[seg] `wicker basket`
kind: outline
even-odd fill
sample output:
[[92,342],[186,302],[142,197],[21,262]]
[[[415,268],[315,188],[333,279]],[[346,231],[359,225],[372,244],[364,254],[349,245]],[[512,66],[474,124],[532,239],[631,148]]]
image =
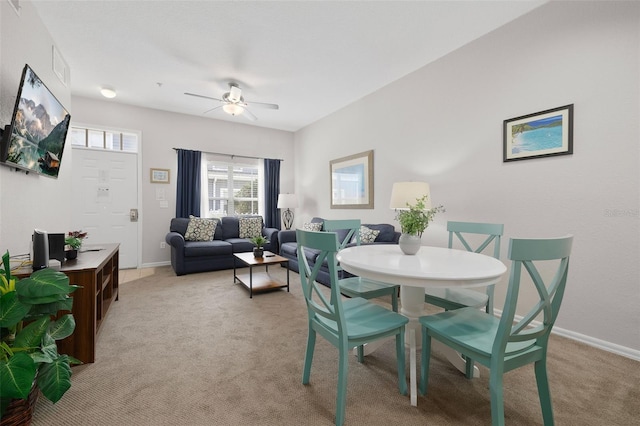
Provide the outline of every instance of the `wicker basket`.
[[21,426],[30,424],[37,400],[40,392],[34,380],[34,383],[27,399],[15,399],[11,401],[0,421],[0,426]]

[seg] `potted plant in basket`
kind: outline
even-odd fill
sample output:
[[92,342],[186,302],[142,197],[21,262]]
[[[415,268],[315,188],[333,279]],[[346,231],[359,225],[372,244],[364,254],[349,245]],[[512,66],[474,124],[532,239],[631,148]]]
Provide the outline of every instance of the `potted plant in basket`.
[[397,212],[396,217],[400,224],[402,234],[399,243],[400,247],[405,254],[414,254],[418,252],[421,244],[421,237],[424,231],[432,220],[436,213],[446,211],[442,205],[430,209],[426,209],[426,205],[427,195],[416,199],[416,205],[407,204],[408,210],[401,210]]
[[65,257],[69,260],[76,259],[78,250],[82,247],[83,239],[87,238],[88,234],[87,232],[83,232],[81,231],[70,231],[65,238]]
[[268,239],[261,235],[251,238],[250,240],[256,247],[253,249],[254,257],[259,258],[263,257],[264,251],[264,245],[270,242],[269,241]]
[[56,341],[70,336],[75,328],[75,321],[71,313],[62,314],[72,309],[73,298],[68,296],[79,287],[69,284],[69,279],[64,273],[47,268],[36,271],[27,278],[19,279],[11,275],[9,252],[5,252],[0,269],[0,384],[0,416],[3,422],[17,416],[25,416],[24,411],[33,409],[39,389],[46,398],[55,403],[59,400],[70,387],[71,364],[80,364],[80,361],[70,356],[58,353]]

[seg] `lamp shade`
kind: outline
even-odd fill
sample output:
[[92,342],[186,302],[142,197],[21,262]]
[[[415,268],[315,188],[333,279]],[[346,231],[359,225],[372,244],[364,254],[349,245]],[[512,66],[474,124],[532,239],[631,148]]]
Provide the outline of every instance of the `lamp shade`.
[[425,204],[425,209],[429,210],[432,206],[431,201],[429,184],[425,182],[397,182],[393,184],[390,204],[390,208],[395,209],[408,209],[407,203],[414,205],[417,199],[419,199],[426,195],[427,197]]
[[285,194],[283,193],[278,196],[277,208],[282,209],[293,208],[297,208],[298,206],[297,197],[293,194]]

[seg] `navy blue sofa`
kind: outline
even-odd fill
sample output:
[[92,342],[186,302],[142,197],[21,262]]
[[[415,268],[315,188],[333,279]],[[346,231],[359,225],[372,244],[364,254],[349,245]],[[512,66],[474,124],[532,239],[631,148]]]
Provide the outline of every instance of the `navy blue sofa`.
[[[233,253],[250,252],[255,247],[248,238],[239,238],[239,217],[233,216],[228,216],[220,219],[212,219],[218,221],[216,227],[213,241],[185,241],[184,237],[190,218],[175,218],[171,220],[169,233],[165,237],[166,242],[171,246],[171,264],[177,276],[193,273],[234,268],[234,258]],[[278,254],[278,228],[266,228],[263,224],[262,233],[270,242],[264,246],[265,250]],[[260,217],[258,216],[242,216],[246,217]]]
[[[285,230],[278,233],[278,240],[280,245],[279,254],[289,260],[288,264],[290,271],[299,272],[299,265],[297,257],[297,246],[295,230]],[[373,244],[397,244],[401,233],[396,231],[393,225],[387,224],[361,224],[373,230],[379,230],[380,232],[373,243],[362,243],[362,245]],[[317,281],[326,286],[330,286],[329,274],[327,265],[323,265],[317,276]],[[305,251],[309,264],[313,266],[316,258],[319,252],[309,249]],[[348,230],[336,231],[339,240],[343,241],[347,234]],[[314,223],[324,222],[323,218],[315,217],[310,221]],[[345,276],[353,276],[351,275],[345,271]]]

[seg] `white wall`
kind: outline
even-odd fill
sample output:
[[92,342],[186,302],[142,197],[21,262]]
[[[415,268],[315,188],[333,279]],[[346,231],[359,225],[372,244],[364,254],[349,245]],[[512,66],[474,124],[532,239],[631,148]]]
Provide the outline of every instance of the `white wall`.
[[[15,171],[0,165],[0,251],[9,250],[11,255],[15,255],[29,253],[32,232],[35,227],[52,232],[66,232],[70,229],[71,171],[71,149],[67,145],[63,153],[59,177],[55,179]],[[31,4],[27,2],[21,2],[22,6],[19,17],[8,3],[3,0],[0,4],[0,125],[4,126],[10,123],[22,72],[24,66],[27,62],[41,79],[73,116],[69,90],[52,71],[52,49],[54,42]]]
[[[315,215],[334,218],[361,217],[364,222],[396,222],[388,204],[393,181],[420,180],[430,182],[433,202],[447,207],[423,236],[423,244],[446,246],[446,220],[486,221],[504,223],[506,236],[556,236],[570,233],[575,235],[568,285],[556,330],[599,344],[639,356],[640,344],[639,202],[640,188],[639,75],[639,4],[630,2],[552,2],[296,133],[296,192],[305,196],[296,212],[298,224]],[[502,120],[568,104],[575,104],[574,155],[502,163]],[[374,148],[375,206],[373,210],[330,210],[329,205],[329,160]],[[502,303],[506,285],[497,289],[497,307]],[[506,261],[508,237],[502,246],[502,258]]]
[[[170,218],[175,217],[176,193],[177,155],[173,148],[178,148],[266,158],[277,158],[285,160],[281,163],[281,192],[293,192],[293,157],[294,153],[293,133],[284,131],[268,129],[237,123],[192,116],[120,104],[110,101],[96,100],[73,96],[74,112],[71,123],[78,123],[142,131],[142,203],[140,211],[140,222],[142,226],[142,265],[146,266],[168,262],[170,258],[170,248],[160,249],[160,245],[169,229]],[[150,184],[149,168],[163,168],[171,170],[171,185]],[[161,208],[156,196],[156,188],[164,189],[169,203],[168,208]]]

